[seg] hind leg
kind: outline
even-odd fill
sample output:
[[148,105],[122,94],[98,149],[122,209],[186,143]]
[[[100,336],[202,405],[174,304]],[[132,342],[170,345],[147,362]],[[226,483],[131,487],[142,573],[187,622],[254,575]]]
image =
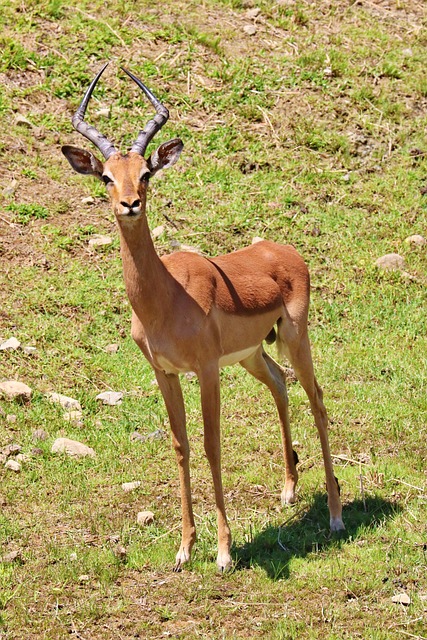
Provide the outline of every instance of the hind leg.
[[337,531],[345,529],[342,519],[342,508],[338,484],[333,472],[333,467],[328,438],[328,419],[325,407],[323,403],[323,393],[315,377],[314,372],[310,345],[306,328],[301,336],[297,334],[294,327],[287,327],[286,333],[284,323],[279,327],[279,337],[280,345],[291,364],[299,381],[306,392],[310,402],[311,409],[319,435],[323,457],[328,495],[328,503],[330,514],[330,526],[332,531]]
[[276,404],[279,414],[283,448],[283,453],[285,464],[285,484],[281,496],[282,504],[291,504],[295,502],[295,489],[298,479],[298,475],[295,464],[297,460],[296,455],[292,448],[292,444],[288,410],[288,402],[285,373],[284,369],[271,358],[261,346],[258,350],[248,358],[240,362],[245,369],[257,379],[263,383],[270,389]]

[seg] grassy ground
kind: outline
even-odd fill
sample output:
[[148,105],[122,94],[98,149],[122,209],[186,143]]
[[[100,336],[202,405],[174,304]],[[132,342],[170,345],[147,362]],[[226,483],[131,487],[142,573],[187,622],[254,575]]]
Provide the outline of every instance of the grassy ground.
[[[0,447],[16,442],[29,457],[19,475],[0,467],[0,553],[20,552],[14,563],[0,562],[0,639],[235,638],[309,639],[427,637],[426,504],[427,413],[426,334],[426,249],[404,242],[409,235],[426,233],[427,16],[423,2],[208,0],[202,3],[167,0],[159,4],[129,0],[80,2],[0,0],[0,337],[37,347],[37,353],[0,352],[0,379],[18,379],[33,387],[33,398],[27,406],[0,401]],[[170,108],[171,118],[155,143],[180,135],[186,144],[179,164],[152,182],[149,209],[150,224],[166,227],[155,243],[163,254],[181,242],[213,255],[249,244],[255,235],[296,245],[306,259],[312,275],[311,335],[317,372],[331,417],[330,438],[341,486],[347,534],[342,540],[329,537],[322,462],[306,398],[298,384],[290,383],[291,417],[301,471],[297,506],[281,510],[279,499],[283,476],[277,419],[269,395],[238,367],[222,371],[223,472],[228,512],[234,538],[235,571],[224,576],[215,574],[215,522],[211,481],[204,456],[197,381],[184,379],[192,453],[192,472],[198,539],[192,564],[180,575],[170,572],[179,540],[180,514],[177,471],[169,437],[134,442],[130,434],[168,430],[165,410],[151,372],[129,336],[130,309],[124,294],[116,231],[102,185],[73,174],[60,152],[61,143],[86,144],[71,128],[70,118],[90,80],[106,59],[113,60],[90,106],[90,121],[125,148],[152,114],[142,97],[118,69],[123,63],[145,80]],[[97,458],[77,461],[50,454],[52,441],[61,435],[81,440],[95,449]],[[52,390],[77,398],[83,406],[82,426],[68,423],[44,395]],[[375,259],[393,251],[405,257],[405,273],[377,271]],[[115,408],[99,405],[94,396],[108,389],[125,391],[123,403]],[[113,244],[98,251],[87,244],[95,233],[112,234]],[[136,513],[144,508],[154,511],[156,521],[146,528],[136,525]],[[121,482],[143,480],[138,490],[125,495]],[[49,438],[34,443],[33,430],[43,428]],[[408,606],[391,599],[403,594],[411,598]],[[104,351],[110,343],[119,343],[117,354]]]

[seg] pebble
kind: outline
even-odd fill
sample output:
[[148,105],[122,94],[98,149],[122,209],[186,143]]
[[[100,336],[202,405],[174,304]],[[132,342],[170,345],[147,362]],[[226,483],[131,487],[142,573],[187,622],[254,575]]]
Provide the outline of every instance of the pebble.
[[109,118],[110,116],[110,108],[108,107],[106,108],[102,108],[97,111],[96,114],[98,116]]
[[162,439],[166,437],[166,433],[163,429],[158,429],[148,434],[144,435],[136,431],[132,433],[130,437],[131,441],[138,441],[145,442],[151,439],[158,440]]
[[243,30],[247,35],[252,36],[256,34],[257,30],[255,26],[256,25],[250,24],[243,26]]
[[126,559],[127,555],[127,551],[125,547],[123,545],[119,544],[118,544],[114,550],[114,553],[116,557],[122,560]]
[[163,234],[165,230],[165,226],[163,225],[162,225],[155,227],[151,232],[152,236],[156,239],[157,238]]
[[154,513],[150,511],[142,511],[137,514],[137,523],[144,526],[153,523],[154,519]]
[[6,421],[11,424],[13,424],[17,422],[17,416],[14,414],[7,414],[6,417]]
[[122,403],[123,395],[125,395],[121,392],[107,391],[108,392],[103,392],[97,395],[95,399],[102,401],[103,404],[113,406],[119,405]]
[[7,457],[14,455],[16,455],[21,452],[22,448],[19,444],[12,443],[14,444],[12,444],[6,445],[1,451],[1,453],[5,455]]
[[98,235],[95,235],[90,239],[88,243],[90,247],[98,247],[111,245],[113,241],[111,237],[110,236],[102,235],[96,234]]
[[21,350],[28,355],[33,355],[37,352],[37,348],[33,346],[26,346]]
[[65,453],[71,456],[76,457],[84,457],[86,456],[95,457],[96,455],[95,451],[90,447],[79,442],[66,438],[57,438],[53,444],[51,450],[52,453]]
[[11,337],[11,338],[1,344],[0,345],[0,349],[1,351],[10,350],[18,350],[21,345],[21,343],[15,337]]
[[114,354],[118,352],[119,348],[119,344],[115,343],[113,343],[111,344],[106,346],[105,348],[105,352]]
[[18,462],[14,460],[10,459],[5,463],[5,468],[15,472],[16,473],[22,472],[21,471],[21,464]]
[[403,592],[392,597],[392,602],[394,603],[401,604],[407,606],[411,604],[411,599],[409,595],[407,593]]
[[31,398],[32,393],[32,389],[22,382],[9,380],[11,381],[5,381],[0,383],[0,396],[4,397],[8,400],[15,400],[21,402],[28,402]]
[[22,556],[20,551],[12,551],[5,554],[1,557],[1,562],[11,564],[9,563],[18,562],[22,562]]
[[134,481],[130,482],[122,483],[121,488],[122,486],[123,491],[126,493],[130,492],[137,488],[141,486],[141,481]]
[[32,437],[33,441],[43,441],[47,440],[48,436],[47,432],[40,428],[34,431],[33,432]]
[[407,237],[405,240],[406,243],[418,246],[422,246],[426,244],[427,242],[426,238],[421,235],[417,234]]
[[252,238],[252,244],[255,244],[259,242],[263,241],[263,238],[258,236],[256,236]]
[[23,115],[19,114],[18,113],[15,119],[16,124],[22,126],[29,128],[33,128],[33,124],[26,118]]
[[81,411],[81,406],[79,402],[74,399],[61,394],[51,392],[46,395],[50,402],[55,403],[59,403],[63,408],[73,410]]
[[383,256],[377,259],[375,263],[378,268],[388,271],[392,271],[401,270],[405,268],[405,262],[403,257],[398,254],[394,253],[390,253]]
[[261,9],[259,7],[255,7],[255,8],[248,9],[245,15],[246,18],[249,19],[255,19],[261,13]]
[[79,576],[78,579],[79,582],[82,583],[88,582],[90,580],[90,576],[86,574],[83,574]]
[[81,411],[71,411],[63,414],[63,419],[66,421],[76,423],[81,423],[81,419],[83,415]]
[[84,204],[93,204],[95,203],[95,199],[91,196],[86,197],[82,198],[81,202]]

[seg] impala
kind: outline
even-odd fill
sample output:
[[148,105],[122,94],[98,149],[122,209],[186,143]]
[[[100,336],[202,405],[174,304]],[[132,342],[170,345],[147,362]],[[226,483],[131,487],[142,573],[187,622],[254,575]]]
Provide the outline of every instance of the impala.
[[126,69],[121,69],[142,89],[157,113],[139,133],[129,152],[123,155],[101,133],[84,121],[86,109],[96,84],[107,65],[104,65],[89,86],[72,121],[74,128],[95,145],[104,157],[103,163],[89,151],[71,146],[63,146],[62,151],[75,171],[95,176],[105,183],[119,229],[124,281],[132,309],[131,334],[153,369],[168,412],[179,472],[182,513],[182,539],[176,558],[175,571],[189,561],[196,534],[190,487],[189,452],[184,403],[179,378],[180,373],[195,372],[199,378],[204,429],[204,447],[212,472],[218,523],[218,567],[222,572],[231,566],[231,535],[226,515],[221,474],[220,439],[220,367],[238,363],[269,388],[276,403],[280,421],[285,467],[285,482],[281,497],[284,504],[294,503],[298,476],[290,432],[285,370],[263,349],[263,340],[276,341],[279,353],[287,357],[308,397],[320,439],[325,469],[331,531],[344,529],[338,483],[334,475],[327,434],[328,420],[322,397],[322,391],[315,378],[307,329],[310,284],[308,269],[297,251],[291,246],[262,241],[229,254],[211,258],[188,252],[179,252],[159,258],[154,247],[146,217],[146,198],[150,178],[160,170],[172,166],[178,159],[183,147],[182,140],[173,139],[160,145],[148,158],[144,157],[148,144],[169,118],[168,111],[142,82]]

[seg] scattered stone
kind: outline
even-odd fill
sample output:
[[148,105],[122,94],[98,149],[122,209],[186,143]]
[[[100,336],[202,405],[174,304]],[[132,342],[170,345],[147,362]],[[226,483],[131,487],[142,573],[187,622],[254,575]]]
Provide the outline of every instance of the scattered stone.
[[86,574],[83,574],[78,577],[78,581],[81,583],[85,583],[89,581],[90,580],[90,576]]
[[77,554],[76,552],[72,552],[69,557],[70,561],[74,562],[77,561]]
[[197,378],[197,374],[195,372],[189,371],[184,374],[186,379],[189,381],[191,381]]
[[72,422],[77,424],[81,423],[81,419],[83,415],[81,411],[71,411],[63,414],[63,418],[65,421]]
[[406,48],[402,50],[402,55],[406,57],[412,57],[413,55],[413,50],[410,48]]
[[65,453],[71,456],[76,457],[84,457],[86,456],[95,457],[95,452],[92,448],[77,441],[72,440],[67,438],[57,438],[53,444],[51,450],[52,453]]
[[155,239],[159,237],[163,234],[165,230],[165,226],[163,225],[161,225],[154,228],[151,233],[153,237]]
[[250,24],[243,26],[243,30],[247,35],[252,36],[256,34],[257,30],[255,26],[256,25]]
[[33,447],[31,451],[31,455],[36,456],[38,456],[43,455],[44,451],[41,448],[37,447]]
[[32,437],[33,441],[43,441],[47,440],[48,436],[47,432],[40,428],[34,431],[33,432]]
[[28,455],[22,453],[18,453],[20,454],[16,455],[15,460],[20,463],[27,463],[30,459]]
[[6,564],[10,564],[14,562],[23,562],[22,555],[20,551],[14,550],[16,551],[12,551],[5,554],[1,557],[1,562]]
[[407,237],[405,240],[406,243],[411,244],[417,246],[422,246],[426,244],[427,243],[427,239],[421,235],[417,234]]
[[326,67],[323,71],[324,76],[327,77],[333,77],[334,73],[332,68],[330,67]]
[[37,352],[37,348],[32,346],[26,346],[22,349],[25,354],[29,355],[33,355]]
[[102,401],[103,404],[113,406],[119,405],[122,403],[123,395],[125,395],[121,392],[108,391],[98,394],[95,399]]
[[263,241],[263,238],[259,237],[260,236],[256,236],[252,238],[252,244],[255,244],[259,242]]
[[15,192],[18,185],[17,179],[16,181],[15,179],[10,182],[10,184],[3,190],[3,194],[7,196],[11,196],[14,195]]
[[261,9],[259,7],[255,7],[255,8],[248,9],[245,15],[246,18],[249,19],[255,19],[261,13]]
[[15,460],[9,459],[5,464],[5,468],[15,472],[16,473],[20,473],[21,471],[21,464]]
[[119,344],[115,343],[113,343],[111,344],[106,346],[105,348],[105,352],[114,354],[118,352],[119,348]]
[[131,441],[136,441],[145,442],[148,440],[153,439],[158,440],[162,439],[167,436],[166,435],[165,431],[159,429],[145,435],[143,435],[136,431],[132,433],[130,437]]
[[11,424],[13,424],[17,422],[17,416],[14,414],[7,414],[6,417],[6,421]]
[[98,116],[109,118],[110,116],[110,108],[108,107],[106,108],[102,108],[97,111],[96,114]]
[[21,114],[17,114],[15,120],[16,124],[30,129],[31,128],[33,127],[33,124],[26,118]]
[[6,457],[16,455],[21,452],[22,448],[20,445],[16,444],[9,444],[4,447],[1,451]]
[[403,592],[392,597],[392,602],[394,603],[401,604],[407,606],[411,604],[411,599],[409,595],[405,592]]
[[383,270],[390,271],[394,271],[404,269],[405,265],[404,258],[398,254],[394,253],[390,253],[383,256],[377,259],[375,263],[377,267]]
[[97,234],[90,239],[88,243],[90,247],[99,247],[111,245],[113,241],[111,237],[109,236]]
[[11,351],[18,350],[21,345],[21,344],[15,337],[11,337],[11,338],[4,342],[4,343],[0,344],[0,351],[10,350]]
[[114,552],[115,556],[121,560],[125,560],[127,556],[127,551],[125,547],[123,545],[119,544],[118,544],[114,550]]
[[89,197],[82,198],[81,202],[84,204],[93,204],[95,203],[95,199],[91,196],[87,196]]
[[32,393],[32,389],[22,382],[16,381],[11,381],[0,382],[0,395],[8,400],[14,400],[20,402],[28,402],[31,398]]
[[51,403],[59,403],[63,408],[73,410],[81,411],[81,406],[79,402],[74,399],[61,394],[55,393],[49,393],[45,395]]
[[137,514],[137,523],[143,526],[149,525],[149,524],[153,523],[154,519],[154,513],[150,511],[142,511]]
[[122,483],[121,488],[122,486],[123,491],[126,493],[130,492],[141,486],[141,481],[134,481],[130,482]]

